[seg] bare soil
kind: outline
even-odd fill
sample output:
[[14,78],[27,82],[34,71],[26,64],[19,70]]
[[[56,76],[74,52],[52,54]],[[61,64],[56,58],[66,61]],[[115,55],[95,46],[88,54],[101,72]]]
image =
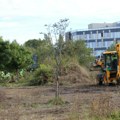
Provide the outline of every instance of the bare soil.
[[0,120],[86,120],[86,117],[92,116],[92,114],[99,114],[102,116],[108,113],[112,110],[119,110],[120,106],[120,86],[100,86],[96,85],[95,77],[96,73],[97,72],[90,73],[85,69],[75,64],[71,64],[73,65],[69,65],[69,68],[64,70],[62,76],[58,79],[60,79],[60,96],[64,102],[64,104],[60,105],[53,105],[49,103],[49,101],[55,98],[55,84],[45,86],[25,87],[7,88],[9,87],[0,87]]
[[79,111],[82,120],[83,114],[83,113],[88,112],[91,108],[91,104],[92,104],[94,100],[105,98],[109,98],[110,104],[111,107],[119,110],[120,106],[120,86],[100,86],[89,84],[73,84],[71,85],[64,85],[60,86],[60,94],[61,98],[66,102],[62,105],[57,105],[59,106],[49,104],[49,100],[53,99],[55,94],[55,86],[51,85],[47,86],[31,87],[9,88],[1,87],[0,90],[0,120],[72,120],[71,117],[74,113]]

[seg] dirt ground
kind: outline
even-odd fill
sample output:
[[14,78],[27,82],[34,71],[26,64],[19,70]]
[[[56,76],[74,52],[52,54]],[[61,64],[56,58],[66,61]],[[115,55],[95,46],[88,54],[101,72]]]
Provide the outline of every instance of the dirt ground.
[[[77,115],[75,114],[79,112],[79,119],[83,119],[85,118],[81,118],[86,114],[95,106],[95,107],[98,105],[94,105],[93,104],[103,104],[104,100],[109,100],[109,105],[103,107],[113,107],[110,109],[119,109],[120,107],[120,86],[106,86],[88,85],[74,84],[70,86],[68,85],[64,85],[60,86],[60,94],[61,98],[66,102],[62,105],[57,105],[59,106],[53,105],[48,103],[48,101],[54,98],[55,92],[55,87],[52,85],[47,86],[31,87],[10,88],[2,87],[0,89],[0,120],[72,120],[73,117]],[[94,106],[91,109],[92,104]],[[94,101],[98,101],[97,102],[92,102]],[[96,110],[97,108],[92,109]]]

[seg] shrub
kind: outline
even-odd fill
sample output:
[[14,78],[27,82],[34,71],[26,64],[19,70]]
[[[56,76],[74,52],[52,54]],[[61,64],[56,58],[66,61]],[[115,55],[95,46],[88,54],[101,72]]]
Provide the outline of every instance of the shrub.
[[7,72],[9,73],[5,73],[4,71],[0,71],[0,83],[4,83],[9,81],[11,78],[11,73]]
[[108,117],[109,119],[114,120],[119,120],[120,118],[120,111],[116,111],[114,112],[109,116]]
[[30,85],[42,85],[48,83],[50,80],[51,82],[53,72],[51,71],[53,71],[51,66],[49,65],[41,64],[39,68],[35,71],[33,78],[30,82]]

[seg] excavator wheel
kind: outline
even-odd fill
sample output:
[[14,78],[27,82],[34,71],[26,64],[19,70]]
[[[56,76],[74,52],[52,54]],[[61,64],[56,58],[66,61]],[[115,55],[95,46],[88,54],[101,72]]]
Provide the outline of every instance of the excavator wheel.
[[101,86],[102,84],[103,86],[103,81],[100,80],[98,84]]
[[117,85],[120,85],[120,77],[117,81]]
[[109,82],[109,86],[114,86],[115,84],[111,82],[110,84]]
[[98,85],[101,85],[99,86],[103,85],[103,74],[98,74],[97,77]]

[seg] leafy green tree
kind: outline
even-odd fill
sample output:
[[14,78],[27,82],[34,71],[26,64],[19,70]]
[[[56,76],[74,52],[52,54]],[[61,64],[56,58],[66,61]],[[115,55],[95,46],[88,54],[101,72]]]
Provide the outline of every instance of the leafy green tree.
[[77,40],[76,42],[75,40],[74,47],[75,53],[77,56],[78,60],[81,65],[86,65],[86,67],[89,63],[89,62],[93,60],[93,58],[91,54],[92,53],[92,49],[86,47],[86,45],[84,41],[82,40]]
[[45,60],[49,61],[52,57],[51,57],[53,54],[52,50],[53,52],[53,47],[50,41],[51,40],[48,40],[47,38],[42,40],[40,39],[37,40],[37,39],[30,40],[25,43],[25,46],[31,48],[32,49],[32,53],[37,55],[38,56],[39,64],[43,64],[47,61]]
[[0,62],[0,70],[3,70],[7,69],[8,64],[10,64],[11,60],[10,47],[10,43],[7,41],[3,41],[2,37],[0,37],[0,59],[1,57]]
[[18,70],[21,69],[25,68],[32,62],[32,58],[29,52],[27,51],[26,50],[23,46],[21,46],[15,41],[13,41],[10,45],[10,51],[11,57],[11,61],[8,66],[9,70],[9,71],[14,72],[16,72],[17,78],[18,80]]
[[21,69],[25,68],[30,64],[32,59],[31,58],[30,52],[27,51],[25,47],[24,49],[24,47],[19,45],[16,41],[14,41],[11,43],[7,42],[9,41],[5,41],[1,38],[3,37],[0,37],[0,59],[1,57],[0,64],[0,70],[6,72],[14,72],[12,73],[16,72],[18,76],[18,70]]
[[27,43],[26,41],[24,45],[27,47],[28,47],[36,49],[40,46],[40,43],[41,39],[31,39],[27,41]]
[[65,56],[69,56],[71,60],[71,58],[73,58],[77,60],[77,62],[78,60],[80,65],[85,65],[85,66],[89,65],[89,61],[90,63],[93,59],[93,56],[91,55],[92,51],[92,49],[86,47],[85,41],[83,40],[79,40],[75,41],[73,40],[69,40],[71,41],[66,41],[64,47],[63,51],[62,52]]

